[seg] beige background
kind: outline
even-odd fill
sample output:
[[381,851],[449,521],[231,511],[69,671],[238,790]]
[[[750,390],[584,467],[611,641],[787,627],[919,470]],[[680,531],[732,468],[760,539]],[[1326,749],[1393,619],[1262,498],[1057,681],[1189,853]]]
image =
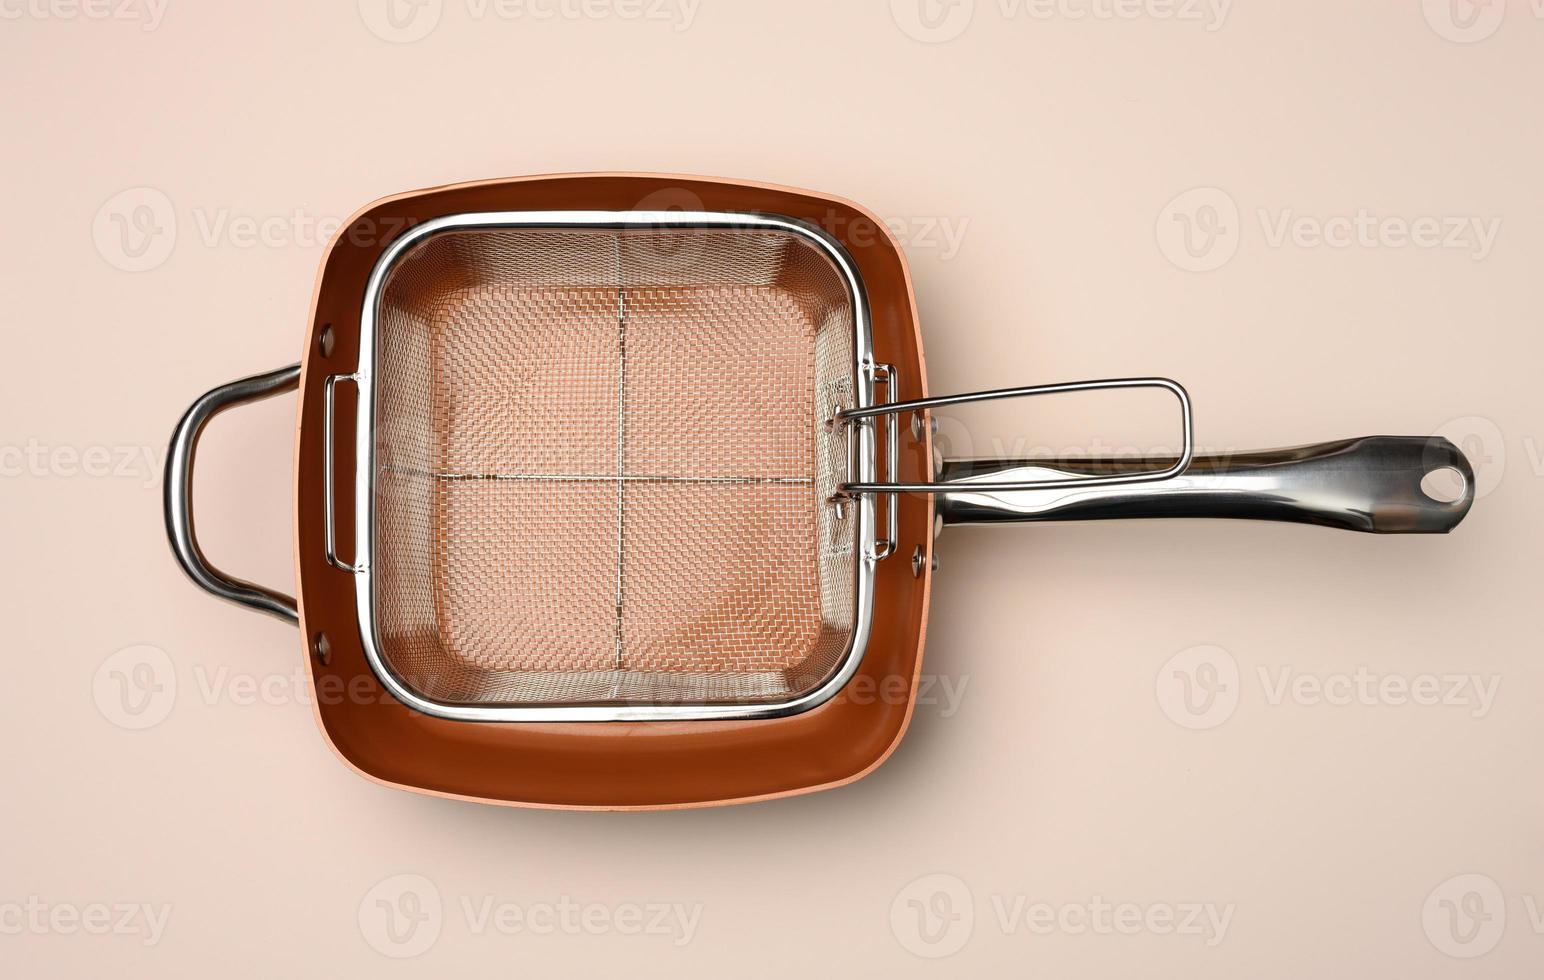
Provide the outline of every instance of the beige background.
[[[1533,105],[1544,81],[1544,23],[1527,0],[1488,4],[1113,0],[808,3],[428,0],[387,20],[386,1],[244,4],[7,0],[0,8],[0,130],[6,134],[0,274],[8,378],[0,391],[7,669],[0,695],[0,961],[12,976],[398,975],[416,967],[444,975],[971,975],[1255,977],[1519,977],[1544,965],[1539,603],[1543,455],[1539,270],[1544,266],[1544,150]],[[1123,374],[1168,373],[1189,385],[1207,446],[1273,446],[1367,433],[1452,434],[1477,458],[1484,496],[1451,538],[1379,538],[1288,526],[1174,522],[952,531],[942,540],[926,663],[933,692],[895,758],[859,785],[795,800],[721,810],[630,815],[511,811],[390,792],[352,775],[327,750],[300,695],[301,652],[292,629],[202,596],[174,568],[161,531],[159,468],[175,418],[207,386],[295,360],[326,223],[384,194],[455,180],[596,168],[693,172],[781,182],[849,196],[896,223],[913,264],[934,391]],[[211,425],[197,492],[207,549],[238,573],[290,585],[290,398]],[[960,422],[1034,445],[1078,446],[1091,434],[1060,409]],[[1418,248],[1397,231],[1428,219],[1457,220],[1465,232]],[[1378,224],[1342,248],[1318,241],[1363,212]],[[506,934],[481,917],[491,903],[522,924]],[[537,933],[565,901],[593,910]],[[1414,704],[1406,692],[1433,683],[1443,704]],[[1182,928],[1193,907],[1228,924]]]

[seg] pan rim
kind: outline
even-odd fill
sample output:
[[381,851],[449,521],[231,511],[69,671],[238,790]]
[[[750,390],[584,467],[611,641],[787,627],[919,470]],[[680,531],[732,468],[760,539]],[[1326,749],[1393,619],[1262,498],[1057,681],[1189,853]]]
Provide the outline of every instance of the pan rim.
[[[447,720],[491,722],[719,721],[782,718],[806,712],[834,698],[856,674],[868,645],[872,624],[877,559],[863,543],[874,538],[877,505],[872,494],[856,497],[858,546],[855,550],[854,620],[848,647],[829,676],[816,688],[780,702],[730,703],[683,702],[646,704],[544,705],[470,704],[436,700],[414,689],[390,667],[377,645],[376,584],[372,574],[375,513],[376,334],[384,285],[397,263],[415,246],[435,235],[467,230],[514,229],[573,229],[606,230],[681,228],[777,231],[800,237],[827,256],[837,270],[853,306],[853,372],[856,407],[871,407],[874,396],[872,338],[868,295],[855,261],[839,241],[816,225],[786,215],[745,211],[566,210],[469,211],[441,216],[409,228],[383,252],[370,272],[361,308],[358,368],[352,376],[358,387],[355,434],[354,522],[356,619],[365,657],[377,679],[399,700],[416,711]],[[872,426],[858,426],[857,468],[865,481],[874,479],[877,450]]]

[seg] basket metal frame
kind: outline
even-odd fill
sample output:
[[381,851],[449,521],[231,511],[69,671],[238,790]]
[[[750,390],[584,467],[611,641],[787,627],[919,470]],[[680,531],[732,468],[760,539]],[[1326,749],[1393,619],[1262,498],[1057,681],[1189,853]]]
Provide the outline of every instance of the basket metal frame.
[[[855,409],[873,405],[872,336],[867,294],[854,259],[836,239],[816,226],[785,216],[740,212],[558,210],[481,212],[443,216],[413,227],[391,244],[378,259],[368,280],[361,313],[359,366],[354,373],[329,376],[326,382],[324,452],[326,459],[324,487],[327,561],[356,576],[356,615],[363,649],[373,672],[392,695],[413,709],[443,719],[488,722],[583,722],[746,719],[786,717],[808,711],[835,696],[855,674],[868,644],[872,623],[876,564],[883,557],[863,544],[875,540],[876,507],[872,497],[856,497],[855,603],[853,625],[847,648],[828,677],[819,686],[784,701],[732,703],[470,704],[439,701],[418,692],[393,671],[381,653],[376,626],[376,583],[371,573],[375,514],[375,419],[379,313],[384,284],[397,263],[409,250],[434,235],[466,230],[515,229],[698,229],[772,231],[794,235],[814,246],[833,263],[852,301]],[[357,385],[354,499],[355,560],[348,563],[337,557],[333,475],[333,393],[340,380]],[[857,425],[855,441],[856,472],[863,481],[873,481],[877,449],[872,425]]]

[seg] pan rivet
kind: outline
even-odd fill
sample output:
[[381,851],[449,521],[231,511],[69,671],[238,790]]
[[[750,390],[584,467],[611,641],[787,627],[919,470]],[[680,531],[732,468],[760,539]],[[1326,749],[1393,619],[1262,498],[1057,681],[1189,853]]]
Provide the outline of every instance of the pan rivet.
[[332,325],[329,323],[324,325],[320,333],[318,343],[319,351],[323,357],[330,357],[334,347],[334,337]]
[[312,650],[314,655],[322,665],[329,665],[331,661],[331,651],[330,642],[325,632],[318,632],[314,637],[312,643]]
[[[914,577],[920,578],[924,567],[924,564],[927,560],[923,547],[919,544],[914,550],[911,561],[912,572]],[[930,563],[931,570],[936,571],[938,567],[938,557],[934,555]]]

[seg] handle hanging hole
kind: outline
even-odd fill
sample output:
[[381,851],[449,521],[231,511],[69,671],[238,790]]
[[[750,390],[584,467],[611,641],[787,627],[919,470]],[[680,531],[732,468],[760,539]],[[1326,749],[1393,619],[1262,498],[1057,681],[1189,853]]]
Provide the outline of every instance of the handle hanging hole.
[[1454,467],[1445,466],[1429,471],[1422,479],[1420,485],[1421,492],[1435,502],[1445,504],[1454,503],[1463,497],[1467,489],[1464,475]]

